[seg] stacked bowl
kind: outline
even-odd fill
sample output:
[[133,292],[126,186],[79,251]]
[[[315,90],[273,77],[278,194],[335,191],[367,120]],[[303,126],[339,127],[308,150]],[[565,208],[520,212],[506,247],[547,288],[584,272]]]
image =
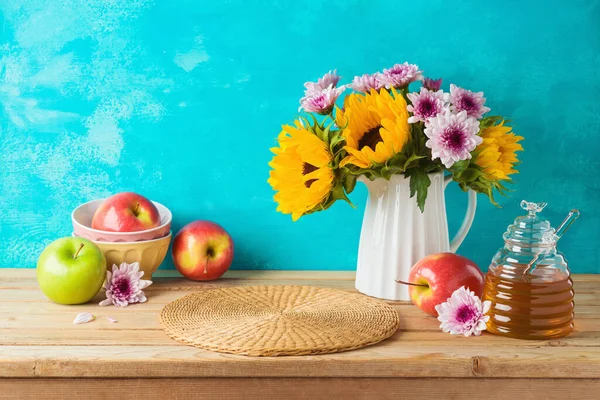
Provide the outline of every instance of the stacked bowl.
[[152,202],[158,209],[160,216],[160,225],[154,228],[141,231],[129,232],[115,232],[103,231],[91,228],[93,216],[98,208],[103,203],[105,199],[98,199],[79,205],[72,213],[73,235],[93,241],[102,251],[106,258],[109,271],[114,263],[117,267],[124,262],[130,263],[139,262],[140,270],[144,272],[144,279],[151,279],[151,275],[155,272],[166,257],[171,239],[172,234],[170,230],[172,219],[172,215],[169,209],[160,203]]

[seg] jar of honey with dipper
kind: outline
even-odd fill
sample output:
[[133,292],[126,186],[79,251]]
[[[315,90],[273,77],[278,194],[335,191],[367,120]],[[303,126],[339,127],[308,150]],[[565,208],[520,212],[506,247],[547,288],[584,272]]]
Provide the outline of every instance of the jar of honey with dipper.
[[504,234],[505,245],[495,254],[487,274],[484,288],[483,299],[491,301],[487,330],[492,333],[522,339],[551,339],[567,335],[573,330],[574,306],[574,295],[573,284],[565,257],[557,249],[557,243],[566,231],[579,216],[578,210],[572,210],[558,228],[552,228],[550,222],[539,215],[547,204],[522,201],[520,206],[527,211],[527,215],[517,217]]

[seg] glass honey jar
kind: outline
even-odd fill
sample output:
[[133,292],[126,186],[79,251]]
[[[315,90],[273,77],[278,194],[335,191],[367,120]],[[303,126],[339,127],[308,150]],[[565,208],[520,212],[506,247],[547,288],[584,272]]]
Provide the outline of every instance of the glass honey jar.
[[486,276],[483,299],[491,301],[487,330],[492,333],[522,339],[548,339],[561,337],[567,335],[573,330],[574,306],[574,296],[573,285],[566,260],[556,247],[557,242],[580,213],[573,209],[557,229],[552,228],[549,221],[539,216],[546,203],[533,203],[522,200],[521,207],[527,211],[527,215],[516,218],[503,235],[505,245],[495,254]]

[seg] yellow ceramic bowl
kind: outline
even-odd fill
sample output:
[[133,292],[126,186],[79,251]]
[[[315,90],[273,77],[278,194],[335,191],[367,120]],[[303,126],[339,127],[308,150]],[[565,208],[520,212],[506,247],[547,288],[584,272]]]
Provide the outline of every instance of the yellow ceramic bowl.
[[93,242],[102,250],[106,258],[107,264],[107,269],[112,270],[113,263],[118,266],[124,262],[131,263],[138,262],[140,266],[140,270],[145,272],[142,279],[151,279],[152,274],[156,271],[166,257],[171,239],[173,233],[169,232],[168,235],[161,238],[151,240],[132,242],[107,242],[97,241]]

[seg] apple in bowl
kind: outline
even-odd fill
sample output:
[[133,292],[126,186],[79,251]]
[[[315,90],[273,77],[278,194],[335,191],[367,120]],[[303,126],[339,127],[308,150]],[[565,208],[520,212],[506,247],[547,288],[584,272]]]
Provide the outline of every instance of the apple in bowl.
[[113,232],[133,232],[142,231],[160,226],[161,222],[159,211],[155,205],[149,200],[143,196],[132,192],[123,192],[114,195],[106,199],[98,208],[94,214],[92,221],[92,229]]
[[435,306],[445,302],[452,296],[453,292],[463,286],[473,292],[480,298],[482,297],[484,282],[484,275],[476,264],[467,258],[451,253],[439,253],[424,257],[411,268],[409,275],[408,282],[397,281],[398,283],[409,285],[409,294],[413,303],[419,308],[432,316],[438,316]]
[[172,257],[177,270],[186,278],[198,281],[207,281],[217,279],[225,273],[232,263],[234,252],[234,245],[231,236],[218,224],[208,221],[194,221],[183,227],[174,238],[172,246]]

